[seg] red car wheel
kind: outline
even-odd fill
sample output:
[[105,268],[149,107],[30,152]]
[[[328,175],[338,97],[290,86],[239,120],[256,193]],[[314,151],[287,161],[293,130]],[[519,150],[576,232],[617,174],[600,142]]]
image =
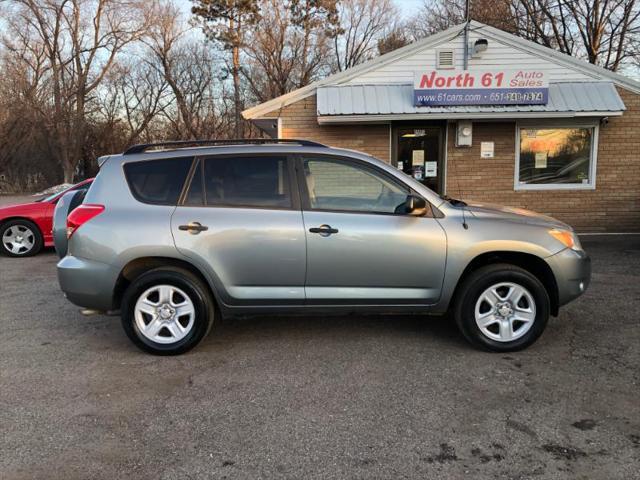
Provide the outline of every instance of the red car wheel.
[[0,226],[0,251],[4,254],[11,257],[22,257],[35,255],[43,248],[43,237],[37,225],[30,221],[22,219],[17,219],[6,222]]

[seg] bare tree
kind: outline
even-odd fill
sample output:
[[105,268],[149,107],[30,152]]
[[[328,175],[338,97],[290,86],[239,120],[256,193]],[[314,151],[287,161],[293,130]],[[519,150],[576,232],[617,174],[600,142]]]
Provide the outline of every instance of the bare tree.
[[398,10],[391,0],[342,0],[339,11],[339,29],[334,39],[335,69],[341,71],[368,60],[377,54],[378,43],[392,30],[399,15]]
[[378,54],[382,55],[410,44],[412,40],[410,36],[406,34],[407,24],[400,24],[392,29],[381,38],[378,40],[377,45]]
[[178,7],[171,2],[152,2],[149,8],[149,16],[153,17],[154,21],[150,26],[143,39],[150,49],[154,58],[151,63],[162,75],[172,90],[181,120],[186,130],[186,136],[190,138],[197,138],[197,131],[192,111],[189,107],[185,93],[179,84],[177,68],[181,58],[180,43],[188,33],[190,28],[182,19]]
[[41,43],[26,31],[17,32],[9,48],[5,48],[0,55],[0,138],[0,192],[13,192],[39,188],[57,180],[57,164],[52,160],[41,112],[47,111],[48,95],[46,80],[46,57]]
[[107,75],[105,83],[101,88],[96,100],[98,104],[96,119],[111,130],[123,129],[119,138],[123,145],[114,145],[114,148],[121,148],[138,141],[146,136],[145,140],[151,140],[149,129],[150,124],[172,104],[174,100],[171,90],[163,74],[154,64],[155,59],[150,55],[146,58],[131,57],[115,65],[111,72]]
[[513,13],[517,23],[517,34],[546,46],[557,49],[570,55],[583,58],[591,63],[616,71],[625,65],[637,62],[640,52],[638,48],[638,36],[640,32],[640,9],[636,0],[512,0]]
[[300,6],[278,0],[262,0],[261,5],[261,16],[254,30],[248,35],[245,49],[246,63],[243,73],[252,95],[258,101],[263,102],[308,84],[328,72],[331,40],[327,24],[329,12],[317,9],[313,12],[317,18],[304,18],[296,15],[295,8]]
[[[466,10],[467,0],[424,0],[422,8],[414,19],[410,20],[408,30],[412,32],[415,38],[425,37],[466,21]],[[512,9],[511,0],[469,0],[470,18],[511,33],[515,33],[515,21]]]
[[5,38],[15,38],[20,30],[27,31],[41,43],[46,60],[47,80],[51,88],[49,121],[46,125],[53,153],[63,168],[65,181],[72,181],[83,154],[82,150],[86,128],[87,103],[91,95],[99,86],[114,63],[116,57],[125,46],[139,37],[144,28],[144,17],[140,15],[139,2],[132,0],[11,0],[15,8],[13,14],[7,20],[10,35]]
[[[220,62],[215,58],[213,53],[205,44],[198,40],[191,38],[179,44],[175,52],[175,60],[172,64],[172,76],[184,104],[190,113],[190,121],[189,132],[193,138],[221,138],[228,137],[235,129],[235,119],[232,114],[234,102],[231,102],[231,109],[227,103],[230,99],[226,87],[214,73],[220,68]],[[181,138],[187,136],[181,133],[180,125],[172,122],[176,134]],[[166,109],[165,114],[166,118],[171,121],[171,109]],[[228,122],[231,117],[234,122]]]

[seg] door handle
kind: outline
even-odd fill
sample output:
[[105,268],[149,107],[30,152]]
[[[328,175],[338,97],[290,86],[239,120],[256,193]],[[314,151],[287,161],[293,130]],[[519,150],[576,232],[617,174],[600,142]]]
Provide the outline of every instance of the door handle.
[[332,234],[336,234],[340,231],[338,229],[332,228],[330,225],[324,224],[319,227],[314,227],[309,229],[309,232],[313,233],[317,233],[324,237],[328,237]]
[[180,225],[179,224],[178,229],[182,231],[187,231],[192,234],[197,234],[201,232],[201,231],[205,231],[209,229],[207,228],[209,227],[201,225],[199,222],[190,222],[189,224],[185,225]]

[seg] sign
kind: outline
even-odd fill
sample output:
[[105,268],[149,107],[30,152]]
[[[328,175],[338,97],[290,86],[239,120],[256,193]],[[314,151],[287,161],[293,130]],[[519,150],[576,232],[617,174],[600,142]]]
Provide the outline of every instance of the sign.
[[543,169],[547,168],[547,159],[548,157],[547,152],[536,152],[535,155],[535,168],[538,169]]
[[543,105],[548,103],[548,79],[546,73],[540,70],[523,70],[484,69],[482,70],[452,70],[442,71],[434,70],[418,71],[414,72],[414,105],[419,106],[487,105],[512,105],[516,104],[527,105],[538,104]]
[[413,150],[412,153],[412,166],[420,166],[424,164],[425,160],[424,150]]
[[425,177],[437,177],[437,162],[435,161],[427,161],[425,164]]
[[494,156],[494,142],[481,142],[481,146],[480,153],[481,158],[493,158]]

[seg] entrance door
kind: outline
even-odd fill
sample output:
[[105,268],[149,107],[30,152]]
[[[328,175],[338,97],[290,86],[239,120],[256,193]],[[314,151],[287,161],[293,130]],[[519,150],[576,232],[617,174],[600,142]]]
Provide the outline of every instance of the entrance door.
[[307,241],[307,268],[305,286],[307,303],[312,305],[329,304],[413,304],[426,305],[435,303],[439,298],[443,280],[446,254],[446,237],[440,224],[430,215],[419,217],[407,215],[402,208],[411,189],[382,171],[352,159],[335,156],[310,154],[301,156],[299,170],[303,193],[303,215]]
[[413,177],[435,192],[443,193],[444,182],[442,154],[444,147],[443,143],[444,135],[444,127],[438,126],[427,126],[405,127],[395,127],[395,140],[394,144],[397,167],[407,174]]

